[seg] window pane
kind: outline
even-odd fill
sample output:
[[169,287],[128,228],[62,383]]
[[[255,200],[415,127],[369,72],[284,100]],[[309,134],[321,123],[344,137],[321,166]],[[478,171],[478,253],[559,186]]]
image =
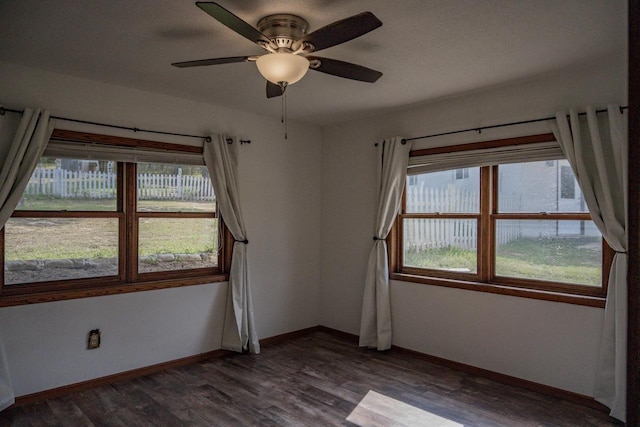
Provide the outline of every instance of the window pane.
[[141,218],[139,222],[139,272],[146,272],[218,267],[218,220],[214,218]]
[[406,188],[406,213],[475,213],[479,212],[479,191],[480,167],[453,170],[408,176]]
[[477,269],[477,221],[466,219],[404,219],[403,238],[404,267],[412,267],[434,269],[441,269],[451,271],[476,273]]
[[58,280],[118,275],[118,220],[114,218],[10,218],[5,227],[5,285]]
[[18,205],[17,210],[33,210],[56,211],[64,210],[73,211],[115,211],[117,204],[117,163],[108,161],[45,158],[41,158],[33,173]]
[[516,213],[525,212],[588,212],[584,199],[571,168],[566,160],[553,160],[547,161],[531,162],[499,165],[499,212],[512,212]]
[[137,163],[137,188],[138,212],[216,212],[215,198],[208,171],[205,166],[152,163]]
[[502,276],[596,286],[601,286],[602,266],[602,244],[601,235],[592,221],[520,220],[498,220],[496,224],[496,275]]

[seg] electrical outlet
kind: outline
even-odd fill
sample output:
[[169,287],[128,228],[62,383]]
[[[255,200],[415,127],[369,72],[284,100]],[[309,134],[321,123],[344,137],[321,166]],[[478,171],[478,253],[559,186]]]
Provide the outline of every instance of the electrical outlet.
[[101,333],[99,329],[94,329],[89,332],[88,337],[88,344],[87,348],[90,349],[96,349],[100,347],[100,335]]

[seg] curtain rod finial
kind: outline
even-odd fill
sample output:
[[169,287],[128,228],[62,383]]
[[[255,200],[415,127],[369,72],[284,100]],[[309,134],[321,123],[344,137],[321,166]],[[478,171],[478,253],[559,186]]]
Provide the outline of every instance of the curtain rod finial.
[[4,106],[0,106],[0,116],[4,116],[6,112],[5,108]]
[[205,142],[209,143],[212,142],[212,138],[209,136],[207,136],[203,139],[205,139]]

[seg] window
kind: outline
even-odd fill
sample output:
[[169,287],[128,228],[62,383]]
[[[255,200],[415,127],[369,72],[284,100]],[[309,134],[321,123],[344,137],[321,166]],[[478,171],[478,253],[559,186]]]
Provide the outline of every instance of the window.
[[469,170],[468,168],[464,168],[462,169],[457,169],[455,172],[455,178],[458,179],[462,179],[469,178]]
[[226,267],[222,241],[229,240],[222,222],[218,217],[214,193],[207,168],[201,165],[154,162],[130,162],[47,156],[41,158],[16,209],[0,233],[0,248],[3,254],[2,298],[45,294],[53,299],[64,299],[70,291],[90,291],[87,296],[153,288],[177,286],[223,280]]
[[576,195],[575,187],[576,187],[574,174],[569,166],[564,166],[560,166],[560,178],[561,186],[560,184],[561,198],[564,199],[575,199]]
[[[557,295],[580,295],[589,298],[605,296],[608,273],[612,252],[591,220],[572,172],[566,160],[523,161],[431,172],[417,173],[417,179],[427,185],[406,187],[401,211],[389,238],[392,278],[513,294],[516,289],[528,290],[517,294],[531,296],[533,291],[547,299],[557,299]],[[567,186],[570,181],[574,193],[572,198],[562,197]],[[465,170],[469,179],[459,180],[461,170]],[[473,148],[479,152],[477,143]]]

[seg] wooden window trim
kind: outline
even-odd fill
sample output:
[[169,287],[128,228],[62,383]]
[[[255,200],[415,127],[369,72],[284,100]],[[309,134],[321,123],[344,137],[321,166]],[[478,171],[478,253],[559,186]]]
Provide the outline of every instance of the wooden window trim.
[[[480,167],[480,210],[479,214],[469,213],[456,214],[446,213],[406,213],[406,198],[403,193],[401,210],[388,236],[390,279],[411,282],[537,299],[604,308],[609,274],[615,253],[603,238],[602,261],[602,286],[596,288],[584,285],[576,285],[499,276],[495,274],[495,227],[498,220],[591,220],[589,213],[499,213],[497,193],[498,189],[498,167]],[[445,270],[427,269],[403,266],[403,232],[402,221],[410,218],[433,219],[471,219],[478,218],[478,260],[477,273],[450,272]],[[457,146],[411,151],[410,157],[456,151],[476,150],[482,148],[501,147],[534,143],[553,140],[553,133],[479,143],[464,144]]]
[[[126,164],[118,163],[117,190],[119,195],[116,210],[112,211],[39,211],[15,210],[11,217],[57,218],[118,218],[118,231],[118,274],[110,276],[28,283],[8,286],[4,286],[4,273],[0,275],[0,307],[100,296],[221,282],[228,280],[234,239],[226,226],[215,212],[137,212],[135,187],[136,183],[136,165],[131,163]],[[137,223],[139,217],[164,218],[217,218],[219,222],[220,243],[218,261],[218,267],[143,273],[138,273]],[[166,143],[55,129],[51,139],[88,143],[148,148],[190,153],[202,153],[202,148]],[[0,231],[0,267],[4,272],[5,254],[5,246],[4,227]]]
[[146,140],[107,135],[103,135],[91,133],[59,129],[54,129],[50,138],[50,140],[91,144],[97,144],[122,147],[151,149],[196,154],[203,154],[203,147],[199,146],[192,146],[170,143]]

